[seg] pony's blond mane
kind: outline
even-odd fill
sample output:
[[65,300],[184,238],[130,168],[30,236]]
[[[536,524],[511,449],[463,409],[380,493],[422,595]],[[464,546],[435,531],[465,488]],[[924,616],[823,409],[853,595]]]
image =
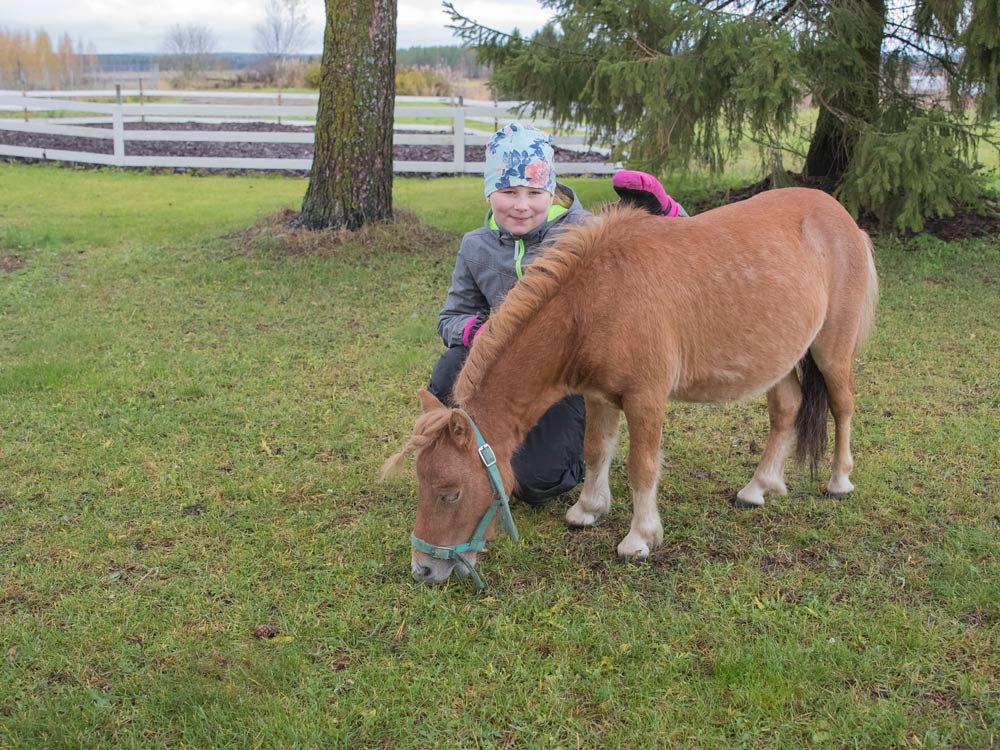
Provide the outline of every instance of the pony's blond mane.
[[450,410],[441,408],[423,414],[417,419],[411,436],[403,449],[386,460],[381,469],[380,475],[384,478],[398,474],[402,469],[404,461],[408,455],[417,455],[424,449],[428,447],[441,437],[450,420],[451,414]]
[[609,245],[612,239],[621,239],[622,228],[649,215],[645,210],[630,207],[608,206],[598,218],[561,230],[553,243],[540,258],[529,265],[522,278],[508,293],[499,309],[490,318],[484,335],[476,341],[456,382],[453,393],[456,403],[461,404],[478,389],[509,344],[523,330],[526,325],[558,292],[566,283],[581,271],[595,252]]

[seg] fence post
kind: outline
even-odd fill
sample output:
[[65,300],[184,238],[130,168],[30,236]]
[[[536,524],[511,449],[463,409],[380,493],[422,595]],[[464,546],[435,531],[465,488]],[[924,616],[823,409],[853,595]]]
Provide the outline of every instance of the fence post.
[[29,117],[27,103],[27,95],[26,91],[27,89],[26,80],[21,63],[20,63],[19,59],[17,63],[18,78],[21,85],[22,96],[25,100],[23,113],[25,123],[29,121]]
[[124,166],[125,149],[124,146],[124,126],[122,106],[121,84],[116,84],[116,104],[112,114],[113,126],[113,144],[115,163],[119,166]]
[[455,110],[453,118],[454,152],[454,160],[456,173],[460,175],[465,174],[465,119],[463,99],[459,98],[459,105]]

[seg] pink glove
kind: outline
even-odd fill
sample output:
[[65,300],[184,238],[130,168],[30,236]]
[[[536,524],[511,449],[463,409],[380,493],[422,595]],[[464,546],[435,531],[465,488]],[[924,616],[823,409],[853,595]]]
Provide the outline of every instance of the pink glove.
[[468,348],[479,335],[482,327],[489,317],[481,312],[476,315],[470,317],[465,326],[463,331],[462,344]]

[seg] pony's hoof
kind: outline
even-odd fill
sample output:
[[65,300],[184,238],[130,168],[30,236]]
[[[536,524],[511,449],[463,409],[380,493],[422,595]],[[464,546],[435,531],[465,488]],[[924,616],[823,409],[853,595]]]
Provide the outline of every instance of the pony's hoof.
[[838,499],[844,498],[853,493],[855,486],[845,477],[831,479],[826,487],[825,494],[833,498]]
[[765,502],[765,498],[763,492],[749,492],[746,489],[739,491],[733,500],[733,506],[739,509],[751,509],[763,506]]
[[749,484],[738,491],[734,500],[735,507],[740,508],[752,508],[764,505],[765,501],[765,493],[768,491],[774,491],[784,495],[787,491],[783,482],[765,484],[755,478]]
[[580,530],[592,528],[599,522],[602,516],[598,514],[584,511],[574,506],[569,509],[565,516],[565,523],[567,527],[572,530]]
[[832,499],[839,500],[844,499],[850,497],[853,493],[853,489],[848,491],[842,492],[833,492],[828,489],[824,491],[824,495]]
[[626,538],[617,546],[617,555],[622,561],[643,562],[649,558],[650,552],[650,548],[648,544],[641,540]]

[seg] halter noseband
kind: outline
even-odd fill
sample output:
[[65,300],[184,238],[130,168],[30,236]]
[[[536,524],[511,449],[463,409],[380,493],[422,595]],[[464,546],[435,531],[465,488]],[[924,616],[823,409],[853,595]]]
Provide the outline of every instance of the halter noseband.
[[447,546],[434,545],[418,538],[411,531],[411,548],[438,559],[455,561],[463,565],[474,581],[477,588],[481,590],[485,588],[485,584],[473,565],[464,558],[462,553],[472,551],[478,552],[485,549],[485,532],[499,510],[502,527],[515,541],[519,541],[519,534],[514,522],[509,505],[509,499],[497,466],[496,457],[490,445],[486,443],[472,418],[462,410],[458,410],[470,421],[477,443],[477,452],[485,467],[493,492],[493,502],[481,520],[469,542],[462,544]]

